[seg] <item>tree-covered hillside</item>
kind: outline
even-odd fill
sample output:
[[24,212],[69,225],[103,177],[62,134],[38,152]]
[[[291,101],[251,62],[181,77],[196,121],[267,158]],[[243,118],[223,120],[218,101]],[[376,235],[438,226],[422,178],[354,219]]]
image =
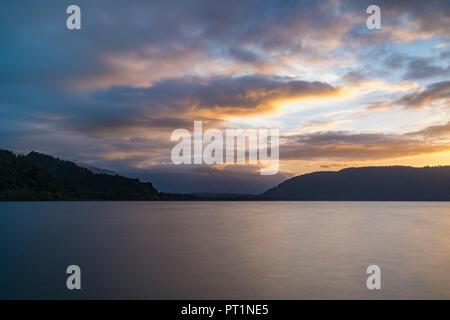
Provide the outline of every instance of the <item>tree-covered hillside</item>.
[[136,179],[132,179],[117,175],[96,174],[69,161],[63,161],[41,153],[32,152],[25,156],[16,155],[9,151],[0,150],[0,200],[118,200],[159,200],[159,192],[149,183],[143,183]]

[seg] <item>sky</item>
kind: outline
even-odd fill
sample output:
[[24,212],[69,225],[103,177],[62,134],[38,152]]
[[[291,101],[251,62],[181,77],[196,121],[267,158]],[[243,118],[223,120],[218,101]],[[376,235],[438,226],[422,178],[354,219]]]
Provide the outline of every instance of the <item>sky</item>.
[[[286,177],[319,170],[338,170],[346,167],[398,165],[423,166],[450,165],[450,1],[348,1],[338,0],[316,1],[193,1],[189,0],[177,1],[6,1],[0,3],[0,148],[22,153],[34,150],[81,163],[147,179],[154,174],[188,174],[192,177],[207,176],[210,183],[175,191],[208,191],[215,180],[219,185],[223,176],[249,181],[260,173],[255,165],[230,166],[174,165],[169,154],[176,143],[170,140],[171,133],[179,127],[192,131],[194,120],[202,120],[205,128],[280,128],[280,181]],[[366,25],[367,7],[375,3],[381,8],[381,29],[369,30]],[[75,3],[81,8],[81,30],[68,30],[66,8]],[[265,176],[264,189],[276,181]],[[214,191],[233,191],[232,182],[228,188]],[[175,190],[176,181],[164,191]],[[249,187],[241,192],[259,190]]]

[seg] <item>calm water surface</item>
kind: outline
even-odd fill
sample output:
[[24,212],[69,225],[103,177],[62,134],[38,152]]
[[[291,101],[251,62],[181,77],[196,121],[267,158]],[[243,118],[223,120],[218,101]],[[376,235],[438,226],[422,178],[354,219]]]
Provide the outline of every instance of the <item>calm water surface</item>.
[[[92,202],[5,202],[0,204],[0,298],[114,298],[181,299],[381,299],[450,298],[450,202]],[[70,291],[66,289],[66,267],[73,263],[82,268],[82,291]],[[382,289],[369,291],[366,287],[366,267],[372,264],[380,265],[382,274]]]

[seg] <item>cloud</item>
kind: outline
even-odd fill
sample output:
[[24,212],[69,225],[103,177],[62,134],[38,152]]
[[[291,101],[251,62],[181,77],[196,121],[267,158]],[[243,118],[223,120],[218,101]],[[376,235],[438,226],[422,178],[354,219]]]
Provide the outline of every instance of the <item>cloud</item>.
[[[289,78],[258,76],[245,76],[241,77],[212,77],[208,78],[190,77],[163,80],[150,87],[139,87],[121,86],[79,94],[70,92],[53,96],[50,91],[40,96],[13,94],[8,86],[0,89],[9,100],[11,105],[20,104],[22,108],[3,109],[4,115],[0,121],[0,130],[2,134],[1,145],[16,150],[28,151],[34,149],[67,158],[87,162],[94,159],[93,165],[100,167],[104,164],[101,159],[108,160],[108,168],[113,169],[110,165],[114,159],[129,159],[129,164],[134,167],[152,166],[170,161],[170,151],[174,144],[169,139],[172,130],[179,128],[192,129],[194,120],[203,120],[204,127],[222,128],[227,117],[265,114],[276,111],[280,103],[287,100],[326,97],[340,94],[340,89],[326,83],[302,81]],[[13,123],[15,130],[1,130],[10,127]]]
[[[435,82],[419,90],[410,83],[392,84],[395,75],[420,81],[449,75],[444,65],[448,52],[436,51],[436,57],[421,57],[421,53],[439,43],[436,49],[443,49],[449,35],[449,1],[416,2],[396,0],[381,3],[383,30],[366,30],[366,10],[371,1],[343,1],[337,0],[280,2],[252,0],[209,1],[197,0],[178,1],[176,5],[168,1],[77,1],[82,10],[82,28],[80,32],[67,30],[64,21],[67,2],[54,0],[45,4],[34,1],[2,3],[0,13],[2,56],[0,60],[0,141],[2,145],[24,150],[34,148],[71,159],[90,160],[112,164],[117,159],[132,166],[164,164],[171,146],[167,138],[174,128],[191,128],[193,120],[203,120],[205,126],[222,127],[225,121],[237,117],[280,116],[281,128],[292,116],[277,113],[286,102],[310,99],[337,98],[344,94],[350,110],[355,104],[368,105],[367,96],[378,103],[368,107],[373,110],[387,109],[399,106],[409,109],[421,109],[427,106],[447,104],[449,100],[449,85],[447,81]],[[338,137],[344,145],[317,145],[333,155],[349,147],[348,152],[358,158],[358,148],[370,147],[367,156],[382,155],[382,142],[362,141],[360,145],[346,141],[354,134],[348,132]],[[379,133],[378,140],[386,142],[384,153],[394,152],[394,140],[411,147],[416,140],[418,150],[439,146],[423,144],[422,136],[390,136]],[[301,130],[320,137],[317,131],[330,130],[341,124],[336,121],[307,122]],[[414,52],[418,47],[418,57],[408,56],[401,52]],[[317,151],[310,145],[310,157]],[[402,96],[396,95],[402,90],[409,90]],[[349,87],[339,87],[340,80]],[[341,112],[338,106],[332,112]]]
[[[274,72],[283,74],[298,75],[306,61],[319,57],[323,60],[339,62],[341,55],[331,54],[338,49],[346,51],[356,46],[371,46],[393,41],[406,41],[433,36],[448,36],[449,6],[445,1],[429,1],[425,4],[412,4],[405,1],[391,1],[381,4],[384,28],[378,32],[366,32],[365,23],[367,15],[364,11],[371,2],[349,1],[298,1],[286,3],[261,2],[256,0],[219,2],[215,1],[187,0],[174,4],[166,1],[135,1],[131,4],[125,1],[91,1],[81,0],[77,3],[82,9],[82,32],[68,32],[63,22],[66,3],[59,1],[49,1],[45,9],[39,4],[29,0],[26,12],[21,4],[10,2],[3,4],[0,16],[2,23],[2,60],[0,64],[0,80],[32,82],[36,84],[54,84],[70,86],[107,87],[114,85],[150,85],[162,79],[189,76],[209,76]],[[404,26],[396,21],[407,21]],[[296,63],[283,63],[288,60]]]
[[410,57],[396,52],[395,52],[386,57],[385,60],[383,62],[384,65],[390,68],[394,69],[398,69],[404,66],[406,62],[410,59]]
[[431,65],[428,59],[420,58],[416,58],[408,63],[407,70],[402,79],[413,80],[424,79],[429,78],[450,75],[450,67],[443,67]]
[[378,133],[371,134],[342,132],[321,132],[288,137],[285,142],[280,148],[280,156],[281,160],[329,160],[358,161],[388,159],[427,154],[446,151],[450,150],[450,142],[440,142],[424,140],[411,137],[410,134],[396,135],[390,135]]
[[440,102],[447,103],[450,98],[450,81],[444,81],[440,82],[437,82],[430,85],[424,89],[404,96],[396,101],[395,104],[403,105],[407,109],[419,109],[424,107],[433,103]]
[[445,52],[441,52],[439,56],[441,57],[439,58],[446,60],[444,59],[450,60],[450,51],[443,51]]
[[310,133],[320,131],[325,131],[336,127],[343,123],[348,122],[348,120],[331,120],[329,121],[311,121],[298,127],[298,130],[295,132],[302,133]]
[[443,66],[432,64],[433,60],[437,60],[435,61],[438,62],[439,58],[444,59],[446,52],[441,52],[438,56],[430,57],[415,57],[395,52],[387,56],[383,61],[383,65],[391,69],[403,69],[404,66],[407,69],[403,75],[403,80],[421,80],[436,77],[441,77],[450,75],[450,66],[445,67]]
[[386,110],[392,107],[392,103],[386,102],[376,102],[374,103],[373,103],[367,107],[366,106],[365,110],[374,111],[381,111]]
[[355,83],[359,82],[364,81],[366,77],[359,71],[353,70],[345,74],[342,78],[342,80],[347,82],[350,83]]
[[[401,23],[405,24],[406,19],[407,23],[413,30],[423,34],[432,34],[437,36],[450,37],[450,32],[446,26],[450,23],[450,6],[448,2],[439,0],[431,0],[426,3],[417,3],[412,5],[410,1],[400,0],[393,0],[381,4],[382,12],[387,14],[390,19],[395,19]],[[400,19],[402,15],[404,19]]]
[[450,121],[446,123],[447,124],[431,126],[421,130],[409,133],[406,135],[415,136],[420,136],[428,138],[435,137],[439,137],[450,138]]
[[443,43],[436,45],[432,48],[437,49],[441,49],[445,48],[450,47],[450,43]]
[[365,110],[372,111],[376,111],[387,110],[396,106],[401,106],[405,109],[422,109],[428,106],[436,104],[440,104],[447,106],[450,99],[450,81],[443,81],[439,82],[435,82],[424,88],[408,93],[393,101],[379,101],[375,102],[368,106]]
[[[97,117],[89,117],[84,121],[80,121],[83,130],[98,130],[102,131],[139,128],[174,128],[184,127],[195,120],[209,120],[215,125],[230,117],[256,115],[278,111],[279,105],[285,101],[327,97],[339,95],[341,90],[323,82],[310,82],[284,78],[273,78],[262,76],[242,76],[244,77],[185,78],[163,80],[148,88],[122,86],[94,92],[90,104],[101,106],[107,106],[111,109],[102,114],[98,112]],[[171,115],[163,117],[159,114]]]

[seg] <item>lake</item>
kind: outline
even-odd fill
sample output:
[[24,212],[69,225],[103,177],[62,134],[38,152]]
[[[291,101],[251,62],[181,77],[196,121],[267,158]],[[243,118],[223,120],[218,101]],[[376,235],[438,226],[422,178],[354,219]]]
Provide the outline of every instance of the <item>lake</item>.
[[[450,299],[450,202],[2,202],[0,206],[0,298],[49,298],[76,299],[80,298],[201,299]],[[66,288],[66,267],[73,264],[80,266],[82,289],[70,291]],[[373,263],[381,268],[381,290],[368,290],[366,286],[366,268]]]

